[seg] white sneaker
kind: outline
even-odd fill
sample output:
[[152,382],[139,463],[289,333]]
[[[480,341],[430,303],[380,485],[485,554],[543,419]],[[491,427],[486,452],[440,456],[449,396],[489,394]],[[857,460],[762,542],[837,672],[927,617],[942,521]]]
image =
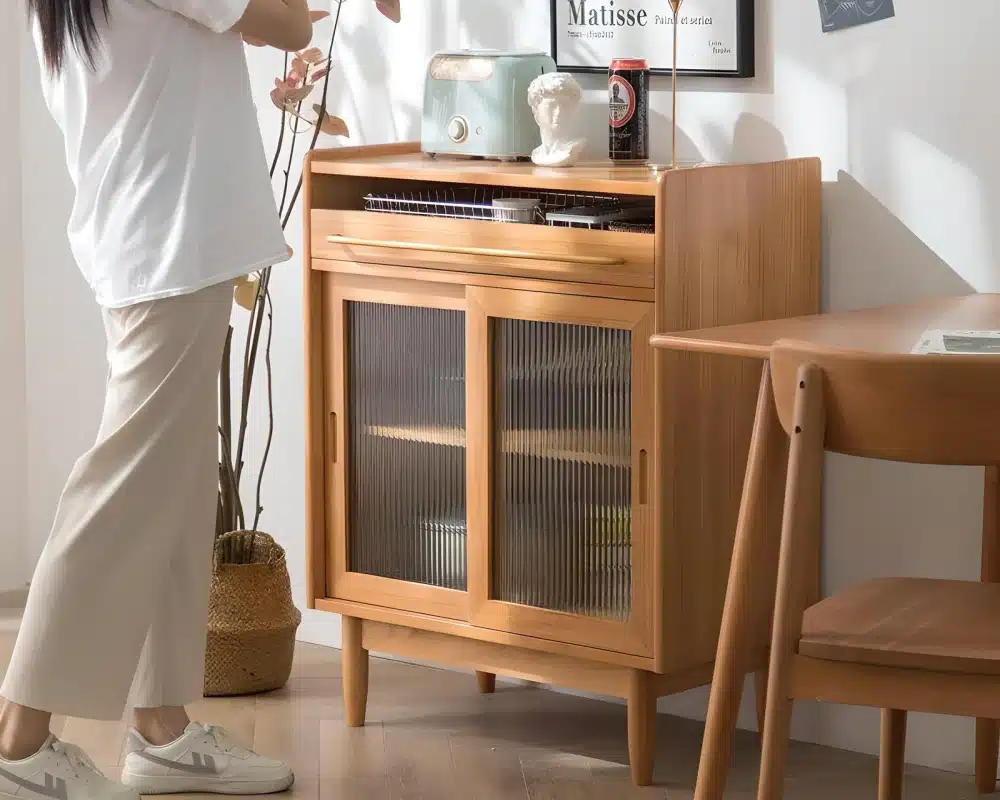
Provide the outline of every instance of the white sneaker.
[[128,752],[121,778],[124,785],[144,795],[180,793],[265,794],[284,791],[294,783],[293,771],[284,763],[263,757],[243,747],[221,728],[191,722],[180,738],[164,746],[152,746],[134,728],[129,731]]
[[79,747],[59,741],[56,737],[50,736],[46,743],[38,753],[22,761],[7,761],[0,758],[0,797],[22,800],[139,800],[139,794],[106,778]]

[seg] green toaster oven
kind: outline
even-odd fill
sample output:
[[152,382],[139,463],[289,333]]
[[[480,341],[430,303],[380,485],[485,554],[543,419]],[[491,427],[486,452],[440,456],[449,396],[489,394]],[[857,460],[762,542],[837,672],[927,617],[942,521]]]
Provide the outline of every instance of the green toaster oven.
[[546,53],[479,50],[439,52],[432,57],[427,71],[422,122],[422,150],[431,155],[461,156],[510,161],[530,158],[532,151],[541,144],[540,134],[527,99],[528,87],[535,78],[556,69],[553,59]]

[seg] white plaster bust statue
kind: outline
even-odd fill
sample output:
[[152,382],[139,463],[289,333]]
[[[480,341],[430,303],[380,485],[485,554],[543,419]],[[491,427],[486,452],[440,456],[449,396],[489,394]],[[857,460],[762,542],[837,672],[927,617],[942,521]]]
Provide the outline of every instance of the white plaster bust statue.
[[582,90],[573,76],[567,73],[554,72],[542,74],[531,83],[528,90],[528,101],[541,132],[542,144],[532,152],[532,160],[536,165],[550,167],[570,166],[579,160],[586,145],[586,139],[571,139],[574,124],[582,97]]

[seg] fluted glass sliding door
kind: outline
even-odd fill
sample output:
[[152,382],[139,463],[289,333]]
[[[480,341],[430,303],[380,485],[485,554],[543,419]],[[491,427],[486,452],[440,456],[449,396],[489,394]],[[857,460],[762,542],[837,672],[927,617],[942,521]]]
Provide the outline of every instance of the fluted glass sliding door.
[[466,315],[462,297],[398,294],[376,287],[333,290],[331,315],[336,333],[329,357],[340,363],[328,372],[342,377],[327,388],[331,396],[338,455],[334,472],[335,511],[332,562],[336,597],[371,601],[373,593],[385,595],[387,604],[453,618],[467,618],[468,549],[466,392]]
[[652,575],[651,437],[652,355],[648,340],[652,330],[652,307],[644,303],[484,289],[469,292],[470,362],[476,386],[487,387],[470,408],[470,470],[481,477],[470,485],[470,525],[489,532],[471,551],[470,586],[474,622],[492,627],[511,627],[525,634],[645,655],[651,652],[651,609],[633,601],[651,593],[632,590]]

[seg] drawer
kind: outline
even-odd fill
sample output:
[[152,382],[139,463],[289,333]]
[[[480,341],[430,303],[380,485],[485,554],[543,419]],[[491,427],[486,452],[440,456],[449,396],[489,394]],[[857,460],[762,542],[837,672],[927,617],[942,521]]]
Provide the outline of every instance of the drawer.
[[358,211],[316,209],[311,212],[311,244],[313,257],[341,261],[395,265],[473,273],[486,273],[526,278],[646,288],[654,287],[654,235],[472,220],[459,220]]

